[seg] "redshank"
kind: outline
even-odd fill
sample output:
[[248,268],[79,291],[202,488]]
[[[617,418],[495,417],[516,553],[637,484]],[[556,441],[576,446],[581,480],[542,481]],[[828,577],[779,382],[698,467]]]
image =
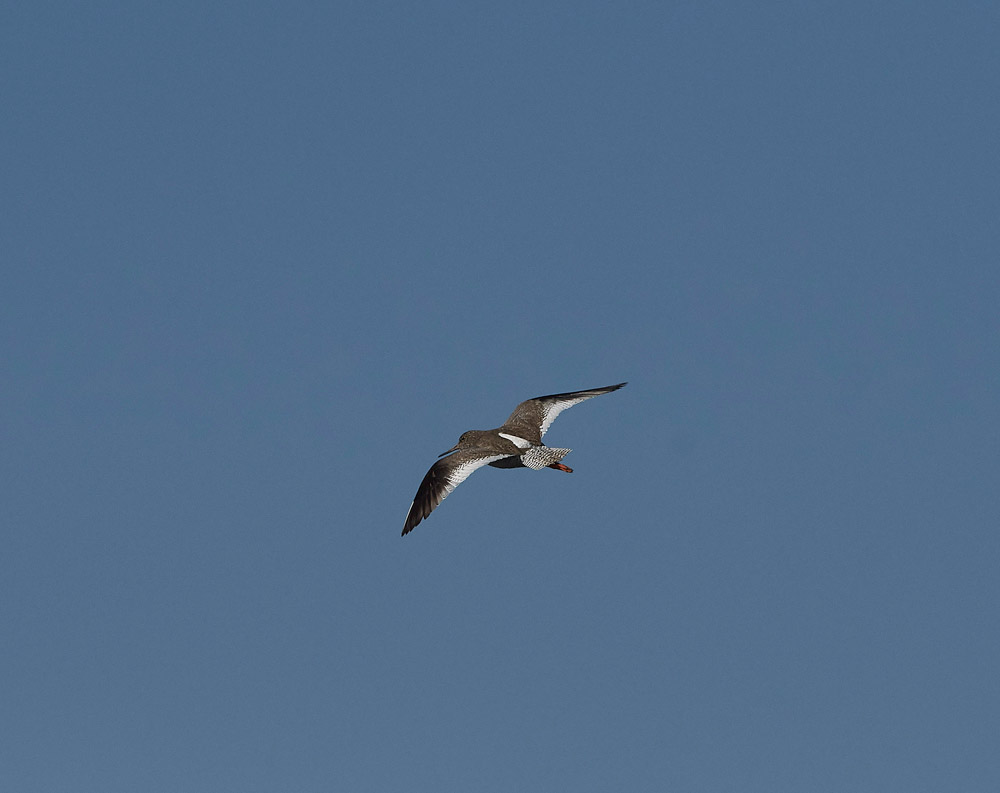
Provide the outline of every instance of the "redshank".
[[501,468],[527,467],[536,470],[546,467],[569,473],[573,470],[560,462],[571,450],[544,446],[541,438],[562,411],[585,400],[620,389],[626,382],[606,387],[537,397],[520,403],[501,427],[489,430],[471,430],[463,433],[455,446],[440,455],[441,459],[430,468],[420,485],[405,519],[402,535],[406,535],[424,519],[462,482],[477,469],[485,465]]

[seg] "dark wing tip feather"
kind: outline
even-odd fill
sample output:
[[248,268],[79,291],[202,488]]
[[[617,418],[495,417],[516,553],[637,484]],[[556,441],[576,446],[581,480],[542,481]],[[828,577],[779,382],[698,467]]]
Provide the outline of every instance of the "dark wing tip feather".
[[401,536],[408,534],[440,504],[444,497],[446,488],[443,478],[440,474],[441,470],[440,466],[437,462],[429,470],[421,482],[406,518]]
[[591,389],[587,389],[579,391],[548,395],[532,398],[535,400],[559,400],[570,399],[581,396],[588,395],[596,396],[601,395],[615,391],[627,385],[627,381],[621,383],[605,387]]

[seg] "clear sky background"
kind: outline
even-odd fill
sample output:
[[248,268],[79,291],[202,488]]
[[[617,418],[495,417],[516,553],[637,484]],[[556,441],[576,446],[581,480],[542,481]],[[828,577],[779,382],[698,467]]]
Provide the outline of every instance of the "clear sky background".
[[[1000,8],[996,3],[291,2],[20,3],[2,14],[0,512],[0,789],[20,793],[334,791],[959,791],[1000,790]],[[406,539],[402,521],[425,469],[467,429],[496,427],[523,398],[625,381],[630,386],[564,412],[546,437],[576,473],[480,470]]]

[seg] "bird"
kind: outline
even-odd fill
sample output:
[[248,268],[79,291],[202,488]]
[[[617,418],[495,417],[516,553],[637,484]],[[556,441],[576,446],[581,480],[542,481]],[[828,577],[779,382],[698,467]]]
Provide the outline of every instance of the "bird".
[[401,536],[408,534],[423,520],[462,482],[476,470],[486,465],[498,468],[514,468],[525,467],[537,470],[546,467],[568,473],[574,470],[559,462],[572,450],[545,446],[541,439],[558,415],[564,410],[588,399],[618,390],[628,383],[623,382],[612,386],[542,396],[522,401],[501,426],[490,430],[471,430],[463,432],[455,446],[439,455],[440,459],[429,469],[420,484],[406,516]]

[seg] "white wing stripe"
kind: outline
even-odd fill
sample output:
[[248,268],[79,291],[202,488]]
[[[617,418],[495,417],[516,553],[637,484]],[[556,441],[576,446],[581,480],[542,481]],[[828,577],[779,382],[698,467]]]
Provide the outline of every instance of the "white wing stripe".
[[540,434],[544,435],[554,421],[562,411],[597,395],[595,394],[562,401],[549,403],[543,406],[543,418],[540,429]]
[[476,470],[494,461],[502,459],[510,455],[499,454],[472,459],[457,466],[450,471],[444,484],[445,490],[445,496],[449,494]]

